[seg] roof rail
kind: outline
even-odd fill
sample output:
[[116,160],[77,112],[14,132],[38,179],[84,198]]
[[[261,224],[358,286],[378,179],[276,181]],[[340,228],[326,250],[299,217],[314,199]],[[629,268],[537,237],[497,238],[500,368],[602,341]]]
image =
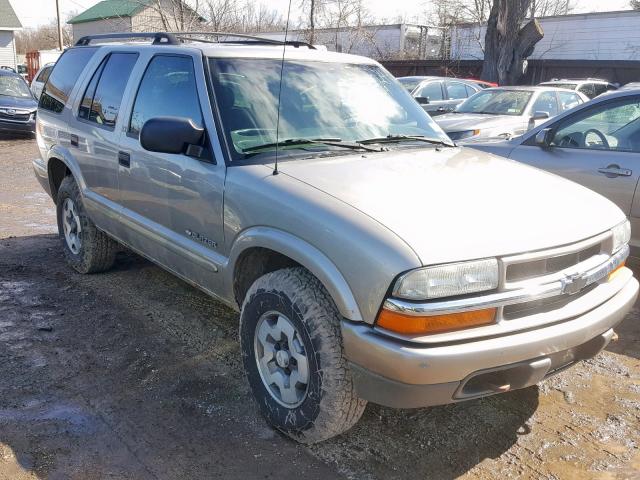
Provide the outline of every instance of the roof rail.
[[165,32],[119,32],[115,33],[109,33],[89,35],[81,37],[76,43],[75,46],[85,46],[90,45],[93,40],[104,40],[127,39],[153,39],[152,44],[157,45],[163,44],[166,45],[177,45],[181,43],[173,34]]
[[245,43],[256,44],[291,45],[297,48],[303,46],[312,49],[317,49],[311,44],[303,41],[293,40],[281,40],[266,38],[258,36],[240,33],[226,32],[211,32],[203,31],[199,32],[189,31],[172,33],[181,40],[189,40],[206,43],[241,43],[237,41],[227,40],[219,41],[221,40],[207,40],[203,38],[193,38],[193,36],[206,37],[229,37],[238,38],[251,41]]

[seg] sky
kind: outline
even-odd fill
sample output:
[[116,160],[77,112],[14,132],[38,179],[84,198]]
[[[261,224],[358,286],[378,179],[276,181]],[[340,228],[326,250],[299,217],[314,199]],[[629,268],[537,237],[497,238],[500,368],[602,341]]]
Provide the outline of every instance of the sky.
[[[42,24],[47,24],[54,20],[56,15],[55,0],[9,0],[24,27],[35,27]],[[421,13],[430,2],[426,0],[363,0],[368,7],[378,18],[396,18],[400,16],[409,18]],[[608,0],[604,2],[600,0],[575,0],[575,13],[598,11],[624,10],[629,8],[629,0]],[[100,1],[98,0],[59,0],[63,20],[74,14],[79,13]],[[289,0],[256,0],[279,10],[286,15]],[[297,18],[300,12],[292,12],[292,18]],[[294,8],[301,0],[292,0]]]

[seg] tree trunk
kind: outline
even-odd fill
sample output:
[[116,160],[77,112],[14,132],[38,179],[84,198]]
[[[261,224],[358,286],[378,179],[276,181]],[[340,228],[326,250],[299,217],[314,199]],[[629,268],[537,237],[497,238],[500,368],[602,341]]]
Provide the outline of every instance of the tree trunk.
[[310,23],[310,27],[309,44],[313,45],[315,40],[315,0],[310,0],[310,18],[309,16]]
[[488,81],[496,82],[501,85],[511,85],[516,83],[523,73],[524,60],[533,53],[536,43],[545,36],[538,21],[533,19],[520,29],[520,25],[525,18],[532,0],[494,0],[487,24],[483,67],[481,78]]

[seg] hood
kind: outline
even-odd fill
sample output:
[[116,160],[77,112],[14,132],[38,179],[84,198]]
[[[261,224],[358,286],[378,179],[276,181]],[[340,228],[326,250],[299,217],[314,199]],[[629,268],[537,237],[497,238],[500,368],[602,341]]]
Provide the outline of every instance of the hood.
[[333,196],[359,210],[395,233],[413,249],[424,265],[514,254],[554,247],[575,242],[603,232],[624,220],[625,216],[617,206],[597,193],[553,174],[476,150],[461,148],[422,148],[363,155],[290,161],[280,163],[279,171]]
[[454,132],[477,129],[485,129],[503,127],[520,126],[523,122],[522,116],[502,115],[495,115],[467,113],[450,113],[434,117],[437,124],[446,132]]
[[22,109],[32,111],[37,109],[37,103],[35,99],[31,97],[19,98],[21,97],[13,97],[0,95],[0,108],[11,108]]

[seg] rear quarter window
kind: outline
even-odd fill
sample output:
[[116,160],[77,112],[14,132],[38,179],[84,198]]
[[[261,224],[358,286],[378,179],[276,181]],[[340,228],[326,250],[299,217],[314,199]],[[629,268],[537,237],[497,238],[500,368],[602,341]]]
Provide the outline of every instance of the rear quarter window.
[[67,50],[59,59],[51,72],[42,92],[40,99],[39,108],[57,113],[62,112],[72,90],[81,73],[97,50],[95,47],[82,47]]

